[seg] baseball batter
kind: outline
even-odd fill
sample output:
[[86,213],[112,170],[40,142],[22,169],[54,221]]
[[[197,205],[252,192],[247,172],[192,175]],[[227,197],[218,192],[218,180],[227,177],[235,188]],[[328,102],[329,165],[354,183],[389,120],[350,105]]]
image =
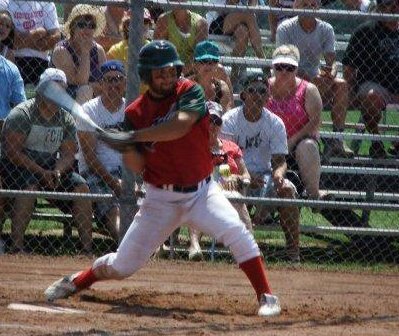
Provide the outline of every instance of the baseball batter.
[[267,278],[263,260],[256,242],[218,186],[210,177],[213,169],[211,154],[209,150],[209,115],[206,111],[203,90],[199,85],[187,79],[179,78],[183,65],[173,44],[163,40],[155,40],[142,48],[140,52],[138,68],[141,79],[149,86],[149,90],[128,106],[125,113],[128,129],[134,130],[134,143],[123,154],[125,164],[136,173],[142,173],[146,186],[146,196],[128,231],[122,241],[117,251],[98,258],[89,269],[61,278],[45,290],[45,297],[50,301],[68,297],[90,286],[97,281],[112,279],[122,279],[131,275],[145,265],[154,251],[177,227],[186,224],[197,230],[213,236],[230,249],[240,267],[246,274],[256,292],[259,304],[258,316],[277,316],[281,310],[278,298],[272,294]]

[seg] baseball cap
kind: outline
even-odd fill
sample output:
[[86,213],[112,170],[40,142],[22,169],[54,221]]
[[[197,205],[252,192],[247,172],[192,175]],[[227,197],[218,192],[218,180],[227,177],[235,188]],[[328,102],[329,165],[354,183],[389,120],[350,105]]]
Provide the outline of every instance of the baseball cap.
[[242,84],[245,89],[250,84],[254,82],[261,82],[267,85],[268,85],[268,80],[266,76],[262,73],[252,73],[248,75],[242,80]]
[[298,67],[299,60],[295,55],[291,54],[284,54],[286,55],[279,54],[274,57],[272,61],[272,65],[279,64],[289,64]]
[[38,86],[48,81],[54,81],[63,83],[67,86],[67,79],[65,74],[62,70],[55,68],[48,68],[40,75]]
[[221,105],[220,104],[213,101],[206,101],[206,107],[211,117],[214,118],[219,119],[221,123],[222,121],[223,109]]
[[101,65],[100,69],[101,75],[102,77],[107,73],[111,71],[117,71],[119,72],[125,76],[126,74],[124,66],[122,62],[118,60],[109,60],[111,61],[107,61]]
[[194,52],[194,60],[197,61],[210,60],[219,61],[220,59],[220,53],[219,48],[216,43],[213,42],[208,40],[204,40],[206,41],[199,42],[196,46]]

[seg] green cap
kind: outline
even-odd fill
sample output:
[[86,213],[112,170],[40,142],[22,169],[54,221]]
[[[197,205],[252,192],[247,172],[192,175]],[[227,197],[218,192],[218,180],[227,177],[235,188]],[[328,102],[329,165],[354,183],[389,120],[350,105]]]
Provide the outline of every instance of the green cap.
[[213,42],[209,40],[205,40],[205,41],[200,42],[196,45],[194,53],[194,60],[198,62],[200,61],[207,60],[219,61],[220,59],[220,53],[219,48],[216,43]]

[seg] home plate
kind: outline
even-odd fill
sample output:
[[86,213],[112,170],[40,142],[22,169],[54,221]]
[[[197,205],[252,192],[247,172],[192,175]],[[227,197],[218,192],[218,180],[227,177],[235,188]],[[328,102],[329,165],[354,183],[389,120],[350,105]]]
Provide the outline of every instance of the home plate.
[[29,304],[17,303],[10,303],[7,308],[13,310],[32,311],[49,313],[58,314],[84,314],[85,312],[86,311],[69,308],[67,308],[56,306],[42,306]]

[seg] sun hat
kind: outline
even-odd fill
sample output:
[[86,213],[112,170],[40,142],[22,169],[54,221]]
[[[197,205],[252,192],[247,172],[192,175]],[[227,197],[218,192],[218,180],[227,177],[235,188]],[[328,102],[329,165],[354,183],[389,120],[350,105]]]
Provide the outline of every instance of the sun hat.
[[281,64],[287,64],[292,65],[296,67],[298,67],[299,61],[296,56],[286,54],[288,55],[276,55],[272,60],[272,65]]
[[103,31],[106,25],[106,21],[103,8],[98,6],[94,6],[85,4],[79,4],[74,6],[64,26],[64,29],[68,39],[70,38],[71,28],[71,23],[77,18],[81,16],[90,15],[95,19],[96,23],[96,28],[94,32],[94,37],[98,37]]
[[196,46],[194,52],[194,60],[198,62],[201,61],[207,60],[218,61],[220,60],[220,53],[218,45],[212,41],[208,40],[204,40],[206,41],[199,42]]
[[296,67],[298,67],[298,66],[300,59],[300,54],[298,49],[296,46],[289,44],[285,45],[282,45],[278,47],[277,47],[273,53],[272,61],[272,65],[281,64],[287,64],[292,65]]
[[48,81],[53,81],[60,82],[66,85],[67,85],[67,79],[65,74],[62,70],[55,68],[47,68],[41,75],[39,81],[38,86]]

